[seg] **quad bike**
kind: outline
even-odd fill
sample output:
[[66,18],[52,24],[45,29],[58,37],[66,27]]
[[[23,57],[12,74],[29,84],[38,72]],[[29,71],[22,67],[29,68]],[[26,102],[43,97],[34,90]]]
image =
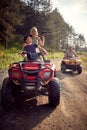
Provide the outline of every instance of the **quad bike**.
[[67,70],[68,69],[69,69],[73,71],[77,71],[79,75],[82,71],[81,60],[77,57],[73,57],[71,58],[63,58],[62,62],[61,63],[61,70],[64,74]]
[[[48,62],[44,63],[40,63],[42,62],[35,60],[33,57],[33,60],[25,61],[25,60],[11,64],[9,67],[8,72],[8,77],[3,80],[1,92],[1,101],[3,106],[7,108],[14,106],[15,100],[19,98],[19,97],[23,95],[27,95],[27,98],[37,97],[37,96],[42,94],[43,95],[48,96],[49,105],[55,107],[58,105],[59,105],[60,99],[60,85],[59,80],[56,76],[56,69],[55,65]],[[30,58],[30,54],[26,53],[28,58]]]

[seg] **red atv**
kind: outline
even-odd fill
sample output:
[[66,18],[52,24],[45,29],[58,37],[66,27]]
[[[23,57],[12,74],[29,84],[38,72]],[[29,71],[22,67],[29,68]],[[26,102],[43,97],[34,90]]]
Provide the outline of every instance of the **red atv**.
[[[15,63],[11,64],[8,70],[8,77],[4,79],[3,84],[2,82],[1,97],[2,105],[7,108],[8,108],[14,105],[16,99],[23,95],[28,95],[30,96],[26,98],[30,98],[35,97],[42,94],[48,96],[48,100],[50,105],[54,107],[57,107],[55,106],[59,105],[60,99],[60,85],[59,80],[56,76],[56,70],[55,65],[50,63],[51,62],[41,63],[39,61],[35,61],[35,58],[33,62],[33,60],[26,61],[22,61]],[[30,54],[27,54],[28,58],[30,58]]]

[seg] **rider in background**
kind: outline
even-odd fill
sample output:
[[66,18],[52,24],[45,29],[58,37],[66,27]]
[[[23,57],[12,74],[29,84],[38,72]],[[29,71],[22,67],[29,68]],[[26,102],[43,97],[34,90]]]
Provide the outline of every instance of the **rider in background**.
[[65,52],[64,57],[65,58],[69,58],[78,57],[77,52],[76,54],[75,47],[73,46],[69,46],[68,50]]

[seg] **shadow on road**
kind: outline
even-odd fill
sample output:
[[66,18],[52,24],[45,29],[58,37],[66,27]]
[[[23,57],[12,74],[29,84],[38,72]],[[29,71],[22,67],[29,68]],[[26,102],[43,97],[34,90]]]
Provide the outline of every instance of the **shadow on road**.
[[52,108],[47,104],[35,105],[37,104],[37,100],[36,99],[32,99],[34,100],[23,102],[25,101],[18,103],[20,104],[16,104],[16,106],[8,111],[9,110],[4,110],[1,105],[1,100],[0,103],[0,130],[29,130],[33,128],[42,122],[45,118],[49,117],[49,115],[53,112],[54,108]]
[[80,75],[76,72],[71,71],[69,70],[65,73],[64,74],[61,70],[57,70],[57,77],[61,80],[67,77],[72,77]]

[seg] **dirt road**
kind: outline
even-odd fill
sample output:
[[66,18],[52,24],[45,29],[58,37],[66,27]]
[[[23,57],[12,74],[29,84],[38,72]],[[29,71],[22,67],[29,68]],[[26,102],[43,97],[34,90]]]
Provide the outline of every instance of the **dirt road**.
[[[1,105],[1,100],[0,103],[0,130],[87,130],[87,68],[84,68],[83,66],[83,70],[82,74],[78,75],[77,73],[69,73],[69,72],[65,74],[61,73],[60,68],[60,60],[53,60],[52,62],[56,64],[57,68],[57,75],[60,80],[61,86],[61,92],[60,105],[58,106],[54,109],[50,107],[49,108],[47,97],[41,96],[37,98],[37,106],[36,104],[36,100],[34,100],[31,102],[24,102],[20,103],[19,107],[15,108],[14,108],[11,110],[4,111]],[[7,71],[1,71],[0,74],[0,89],[1,87],[2,80],[6,75]]]

